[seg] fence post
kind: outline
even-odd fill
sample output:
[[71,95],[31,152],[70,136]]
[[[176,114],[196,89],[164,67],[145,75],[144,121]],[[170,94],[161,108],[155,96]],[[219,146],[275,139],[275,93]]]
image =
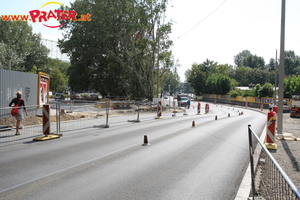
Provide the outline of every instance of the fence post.
[[108,122],[109,108],[109,102],[106,102],[106,123],[104,127],[105,128],[109,128]]
[[60,104],[58,103],[56,103],[56,129],[57,133],[60,133]]
[[255,185],[255,175],[254,166],[253,155],[254,153],[252,143],[252,133],[250,127],[251,129],[251,125],[249,123],[248,127],[248,131],[249,143],[249,150],[250,160],[251,176],[252,193],[252,199],[254,200],[256,195],[258,194],[256,194]]
[[[140,102],[138,102],[137,116],[137,119],[135,120],[128,120],[128,122],[140,122],[139,117],[140,106]],[[135,111],[135,110],[134,109],[134,111]]]
[[138,102],[138,108],[137,119],[138,123],[140,121],[139,118],[140,106],[140,102]]

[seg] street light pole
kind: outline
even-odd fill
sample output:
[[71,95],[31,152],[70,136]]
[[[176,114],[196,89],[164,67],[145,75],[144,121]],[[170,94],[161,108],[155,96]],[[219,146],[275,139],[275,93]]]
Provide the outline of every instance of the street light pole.
[[283,88],[284,66],[284,48],[285,40],[284,42],[285,36],[285,0],[282,0],[281,20],[281,30],[280,49],[280,56],[279,75],[279,101],[278,106],[279,104],[278,111],[278,124],[277,133],[279,134],[283,134],[282,129],[283,131]]
[[275,82],[274,87],[275,85],[274,90],[274,104],[275,106],[278,105],[277,102],[277,91],[276,87],[277,83],[277,48],[276,50],[275,65],[274,70],[275,74],[274,72],[275,76]]

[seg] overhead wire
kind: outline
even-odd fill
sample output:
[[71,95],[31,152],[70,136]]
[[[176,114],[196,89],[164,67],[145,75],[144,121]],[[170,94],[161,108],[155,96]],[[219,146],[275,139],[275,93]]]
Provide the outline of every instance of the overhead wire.
[[228,0],[226,0],[224,1],[210,13],[197,24],[189,30],[183,34],[173,40],[178,39],[185,35],[194,29],[204,21],[211,15],[219,8]]

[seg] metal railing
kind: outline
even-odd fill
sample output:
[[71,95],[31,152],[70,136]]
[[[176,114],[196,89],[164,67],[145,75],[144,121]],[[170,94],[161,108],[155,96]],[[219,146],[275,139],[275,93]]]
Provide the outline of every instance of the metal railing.
[[[15,117],[11,116],[10,112],[12,108],[8,107],[0,108],[0,143],[4,143],[31,138],[42,135],[42,110],[40,106],[26,106],[27,112],[28,112],[28,116],[24,115],[25,116],[21,123],[20,128],[21,135],[15,135],[15,131],[16,123]],[[33,119],[35,119],[40,122],[40,124],[32,123]]]
[[[248,125],[249,147],[250,160],[251,174],[251,182],[252,186],[251,193],[252,200],[257,199],[258,196],[262,197],[267,200],[278,200],[276,199],[285,200],[300,200],[300,193],[293,183],[286,174],[265,146],[260,140],[256,133],[252,130],[251,125]],[[255,169],[255,165],[253,157],[254,157],[254,147],[258,143],[262,149],[260,155],[260,159],[263,164],[260,167],[267,169],[263,170],[263,174],[260,174],[262,170],[259,170],[259,167]]]
[[[151,102],[135,101],[115,101],[105,102],[83,103],[74,103],[74,101],[67,101],[63,102],[51,102],[50,107],[50,133],[59,133],[95,127],[101,125],[105,128],[109,128],[109,116],[116,115],[126,115],[136,119],[132,120],[128,120],[128,122],[140,122],[140,112],[153,113],[153,114],[157,112],[157,105],[155,105]],[[16,122],[15,118],[10,115],[11,107],[0,108],[0,144],[10,144],[11,142],[18,141],[30,140],[35,137],[43,136],[42,106],[26,106],[28,112],[28,116],[25,115],[20,128],[21,135],[15,135],[15,130]]]

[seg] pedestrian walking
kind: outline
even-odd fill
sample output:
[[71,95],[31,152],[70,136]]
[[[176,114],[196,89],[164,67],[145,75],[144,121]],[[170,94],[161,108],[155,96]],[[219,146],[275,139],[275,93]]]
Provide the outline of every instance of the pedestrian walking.
[[18,113],[15,117],[17,121],[16,122],[16,131],[15,135],[20,135],[19,129],[20,127],[21,122],[23,119],[23,109],[25,112],[27,116],[28,114],[27,109],[26,109],[24,100],[22,98],[22,92],[20,91],[19,90],[16,94],[17,97],[13,99],[12,100],[9,105],[11,107],[18,105],[19,109],[18,107]]
[[188,110],[190,107],[190,100],[188,100],[187,102]]

